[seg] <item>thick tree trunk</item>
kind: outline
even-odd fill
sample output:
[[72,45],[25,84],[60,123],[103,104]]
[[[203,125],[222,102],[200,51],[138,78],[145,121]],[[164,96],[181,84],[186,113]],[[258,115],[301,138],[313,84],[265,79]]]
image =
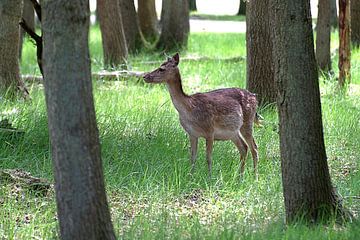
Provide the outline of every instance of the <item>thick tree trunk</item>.
[[350,0],[339,0],[339,61],[338,65],[339,69],[339,86],[342,87],[350,83],[351,75],[350,70],[351,64],[350,37]]
[[247,56],[247,88],[248,90],[257,94],[258,101],[261,105],[276,102],[276,96],[277,94],[275,86],[274,77],[272,55],[272,43],[270,35],[271,30],[268,6],[269,0],[263,0],[261,1],[249,1],[247,4],[246,20],[247,28],[246,34]]
[[[30,0],[24,0],[23,3],[23,10],[22,17],[25,21],[28,27],[33,31],[35,31],[35,23],[34,18],[35,20],[34,14],[34,10],[33,5]],[[21,27],[20,34],[19,53],[19,59],[21,59],[22,53],[22,49],[23,41],[25,33],[23,29]]]
[[351,40],[352,44],[356,47],[360,47],[360,0],[351,0],[351,23]]
[[97,13],[99,20],[102,38],[102,42],[104,59],[104,63],[105,67],[117,67],[119,66],[126,67],[126,60],[128,56],[128,52],[124,32],[120,9],[119,0],[97,0]]
[[158,28],[158,22],[155,5],[155,0],[138,0],[138,16],[139,20],[140,28],[145,39],[152,42],[153,41],[157,39],[159,35]]
[[143,36],[142,36],[136,11],[135,9],[134,0],[120,0],[120,8],[122,19],[125,36],[126,41],[128,49],[129,52],[134,53],[138,52],[140,49],[144,47],[144,43]]
[[187,46],[188,37],[190,28],[189,23],[189,13],[188,0],[164,0],[162,7],[163,9],[161,18],[162,24],[162,29],[161,33],[160,38],[156,46],[157,49],[168,51],[171,50],[180,50]]
[[330,0],[331,15],[330,20],[331,26],[336,29],[337,27],[338,29],[338,19],[337,4],[336,5],[337,0]]
[[19,67],[19,40],[20,36],[19,27],[19,23],[22,16],[22,0],[2,0],[0,3],[0,71],[0,89],[1,95],[13,96],[18,90],[22,93],[24,97],[28,97],[28,93],[23,83],[20,78]]
[[239,9],[237,15],[246,15],[246,8],[247,2],[248,1],[240,0]]
[[88,45],[89,17],[89,1],[85,0],[48,0],[42,2],[43,16],[42,20],[44,43],[44,80],[50,136],[52,147],[52,156],[54,167],[56,197],[61,239],[84,239],[88,240],[105,239],[115,239],[106,197],[102,168],[99,139],[95,116],[90,67],[90,59]]
[[275,79],[277,84],[278,94],[277,102],[280,122],[280,144],[283,190],[287,223],[300,219],[312,222],[316,222],[328,217],[336,211],[342,213],[342,208],[332,186],[328,168],[324,143],[318,77],[314,51],[312,24],[310,9],[310,1],[276,0],[270,0],[270,9],[274,9],[270,18],[274,23],[274,31],[272,31],[273,47],[273,54],[275,66]]
[[316,57],[319,68],[323,71],[327,72],[331,70],[331,66],[330,43],[330,38],[331,30],[330,21],[331,13],[330,0],[319,0],[318,9],[318,15],[316,29],[317,33],[316,42]]

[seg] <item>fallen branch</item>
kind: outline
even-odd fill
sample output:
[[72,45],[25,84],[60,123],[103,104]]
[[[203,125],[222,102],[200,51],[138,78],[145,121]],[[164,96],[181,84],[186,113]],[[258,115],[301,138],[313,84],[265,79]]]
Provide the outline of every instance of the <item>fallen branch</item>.
[[[245,57],[239,56],[240,57],[224,58],[214,58],[203,56],[199,56],[201,57],[186,57],[181,59],[182,62],[196,61],[200,62],[201,61],[211,61],[228,62],[240,62],[245,60]],[[159,60],[155,61],[148,61],[140,62],[138,63],[145,64],[158,64],[163,62],[163,60]]]
[[7,182],[17,184],[23,187],[28,187],[30,190],[44,193],[48,191],[51,187],[51,185],[49,181],[45,179],[32,176],[31,175],[31,174],[27,172],[20,169],[3,169],[5,170],[0,170],[0,181],[3,182]]
[[[111,80],[118,80],[122,78],[129,78],[131,77],[140,78],[143,76],[144,72],[136,71],[129,71],[124,70],[120,71],[104,71],[93,73],[92,74],[92,78],[98,79]],[[43,77],[38,75],[22,75],[22,80],[28,82],[30,82],[39,83],[43,81]]]

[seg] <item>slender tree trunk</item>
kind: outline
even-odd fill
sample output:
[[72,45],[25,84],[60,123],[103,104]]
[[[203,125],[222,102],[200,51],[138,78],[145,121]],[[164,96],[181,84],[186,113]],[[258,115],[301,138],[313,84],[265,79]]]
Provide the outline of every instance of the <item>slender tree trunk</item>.
[[21,81],[20,77],[19,60],[18,56],[19,52],[19,40],[20,36],[19,27],[19,23],[22,16],[22,0],[2,0],[0,3],[0,71],[0,94],[8,96],[13,97],[18,90],[25,98],[28,97],[28,93],[23,82]]
[[134,0],[120,0],[120,8],[122,19],[125,36],[126,41],[128,49],[129,52],[134,53],[138,52],[140,49],[144,47],[144,40],[142,35],[141,32],[138,19],[137,14],[135,9]]
[[342,208],[332,186],[328,168],[324,143],[318,75],[315,59],[312,26],[312,20],[310,10],[310,1],[276,0],[270,0],[270,9],[273,9],[270,19],[274,21],[272,34],[273,44],[273,55],[275,66],[275,80],[277,84],[278,94],[277,102],[280,122],[280,144],[282,177],[286,215],[287,223],[300,219],[312,222],[320,221],[335,212],[342,213]]
[[[34,19],[35,19],[34,15],[34,11],[33,6],[30,0],[24,0],[23,3],[23,10],[22,17],[25,21],[29,28],[33,31],[35,31],[35,23]],[[25,34],[24,30],[21,27],[20,31],[20,35],[19,52],[19,59],[21,59],[22,53],[22,47]]]
[[124,32],[120,9],[119,0],[97,0],[97,13],[99,20],[102,38],[102,42],[104,58],[104,63],[105,67],[117,67],[119,66],[126,67],[126,60],[128,56],[128,52]]
[[316,29],[317,33],[316,42],[316,57],[319,68],[323,71],[327,72],[331,70],[331,66],[330,43],[330,38],[331,30],[330,21],[331,13],[330,0],[319,0],[318,9],[318,15]]
[[240,0],[239,9],[237,15],[246,15],[246,9],[247,1],[243,0]]
[[162,29],[161,33],[160,38],[156,46],[157,49],[168,51],[171,50],[180,50],[187,46],[188,37],[190,28],[189,25],[189,13],[188,0],[163,0],[162,10]]
[[350,37],[350,0],[339,0],[339,61],[338,65],[339,69],[339,86],[344,87],[345,85],[350,83],[351,75],[350,70],[351,64]]
[[360,0],[351,0],[351,40],[352,44],[356,47],[360,47]]
[[337,0],[330,0],[331,16],[330,18],[331,26],[336,29],[337,27],[338,29],[338,18],[337,3],[336,5]]
[[42,19],[44,48],[44,82],[50,135],[54,168],[56,197],[61,239],[65,240],[80,239],[88,240],[107,239],[115,239],[106,197],[102,168],[99,139],[95,116],[91,77],[90,62],[88,43],[89,19],[90,13],[88,0],[48,0],[42,2],[43,15]]
[[197,11],[196,0],[188,0],[189,2],[189,10],[192,11]]
[[138,15],[140,27],[142,33],[146,40],[151,41],[153,41],[157,39],[159,35],[158,29],[157,28],[158,22],[155,5],[155,0],[138,0]]
[[248,90],[257,94],[258,101],[261,105],[276,102],[276,94],[277,94],[275,86],[274,77],[272,55],[272,43],[270,35],[271,30],[268,6],[270,0],[263,0],[261,1],[250,1],[247,3],[246,18],[247,29],[246,33],[247,57],[247,88]]

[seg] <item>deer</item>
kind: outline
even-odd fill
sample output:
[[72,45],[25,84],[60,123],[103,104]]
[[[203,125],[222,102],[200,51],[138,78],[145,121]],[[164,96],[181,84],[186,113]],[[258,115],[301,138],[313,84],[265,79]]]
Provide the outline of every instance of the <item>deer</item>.
[[220,141],[231,140],[236,146],[240,155],[240,176],[244,175],[246,157],[249,147],[252,155],[254,171],[255,176],[257,177],[258,148],[253,136],[253,124],[260,122],[259,116],[256,111],[257,109],[257,100],[255,94],[243,89],[237,88],[227,88],[219,89],[203,93],[196,93],[188,96],[183,90],[180,72],[178,65],[180,60],[180,56],[177,52],[173,57],[168,58],[160,67],[150,72],[144,74],[143,78],[146,83],[157,84],[164,83],[167,87],[173,104],[179,115],[180,124],[188,135],[190,140],[191,166],[191,174],[194,170],[197,156],[198,142],[198,138],[205,138],[206,142],[206,157],[208,168],[209,176],[211,176],[212,168],[212,154],[214,141]]

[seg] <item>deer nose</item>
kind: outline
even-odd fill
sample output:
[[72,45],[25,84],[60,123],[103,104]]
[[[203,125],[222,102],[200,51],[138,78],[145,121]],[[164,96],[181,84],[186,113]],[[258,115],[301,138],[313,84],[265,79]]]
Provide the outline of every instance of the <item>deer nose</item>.
[[149,74],[145,74],[144,73],[143,78],[147,83],[150,79],[150,78]]

